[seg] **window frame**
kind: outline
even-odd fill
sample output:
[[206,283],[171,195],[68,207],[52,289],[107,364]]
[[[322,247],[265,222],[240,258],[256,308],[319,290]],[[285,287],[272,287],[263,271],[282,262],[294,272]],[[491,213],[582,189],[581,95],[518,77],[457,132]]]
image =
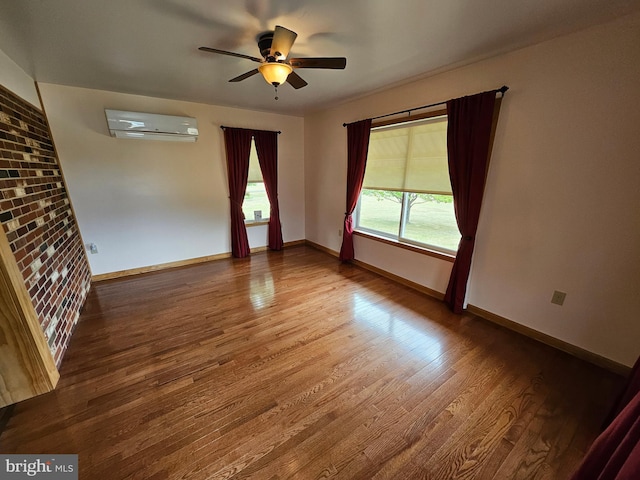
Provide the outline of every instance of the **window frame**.
[[[408,209],[406,207],[408,200],[407,191],[397,191],[403,195],[397,233],[395,236],[388,233],[360,226],[362,191],[361,192],[354,213],[355,226],[354,230],[354,234],[410,250],[451,261],[454,260],[457,254],[457,250],[450,250],[446,248],[421,242],[408,238],[403,235],[406,228],[406,217]],[[439,109],[412,116],[408,120],[406,117],[402,118],[387,119],[382,121],[372,123],[371,129],[402,123],[407,123],[436,117],[447,116],[447,109]]]

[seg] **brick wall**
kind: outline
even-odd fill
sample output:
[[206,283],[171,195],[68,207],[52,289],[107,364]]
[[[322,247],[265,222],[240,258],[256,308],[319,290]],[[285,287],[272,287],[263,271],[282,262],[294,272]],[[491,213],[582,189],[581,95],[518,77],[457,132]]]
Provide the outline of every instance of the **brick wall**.
[[0,220],[34,306],[57,366],[59,367],[90,285],[90,271],[81,240],[44,115],[30,104],[0,86]]

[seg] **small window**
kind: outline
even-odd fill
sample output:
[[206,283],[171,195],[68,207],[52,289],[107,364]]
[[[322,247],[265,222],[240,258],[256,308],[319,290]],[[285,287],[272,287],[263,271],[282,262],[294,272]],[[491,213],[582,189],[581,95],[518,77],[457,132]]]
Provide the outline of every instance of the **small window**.
[[260,168],[254,141],[252,138],[250,155],[248,183],[243,202],[243,211],[245,218],[245,223],[249,223],[267,221],[270,215],[270,203],[267,196]]
[[460,237],[456,222],[448,170],[446,137],[447,117],[441,114],[430,118],[372,129],[364,182],[355,217],[357,230],[449,254],[456,253]]

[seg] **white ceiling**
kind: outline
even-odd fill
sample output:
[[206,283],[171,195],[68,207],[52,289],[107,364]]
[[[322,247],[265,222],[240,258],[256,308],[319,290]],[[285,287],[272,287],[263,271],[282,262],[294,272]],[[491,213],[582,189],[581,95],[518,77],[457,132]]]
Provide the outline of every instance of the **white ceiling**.
[[[640,0],[211,0],[0,0],[0,48],[37,81],[300,115],[310,111],[392,85],[531,44],[638,10]],[[228,83],[229,79],[255,68],[256,64],[248,60],[197,51],[199,46],[208,46],[260,57],[255,38],[258,34],[279,24],[300,34],[289,56],[346,56],[346,70],[297,70],[310,85],[299,90],[283,84],[275,102],[273,88],[258,75],[238,83]]]

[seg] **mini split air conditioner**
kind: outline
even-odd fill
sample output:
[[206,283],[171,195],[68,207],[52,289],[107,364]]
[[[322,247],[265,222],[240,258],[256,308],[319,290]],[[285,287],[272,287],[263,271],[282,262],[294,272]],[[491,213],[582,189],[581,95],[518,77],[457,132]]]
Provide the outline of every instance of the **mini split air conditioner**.
[[185,117],[105,109],[110,135],[117,138],[125,138],[155,140],[191,142],[195,142],[198,137],[197,119],[189,117]]

